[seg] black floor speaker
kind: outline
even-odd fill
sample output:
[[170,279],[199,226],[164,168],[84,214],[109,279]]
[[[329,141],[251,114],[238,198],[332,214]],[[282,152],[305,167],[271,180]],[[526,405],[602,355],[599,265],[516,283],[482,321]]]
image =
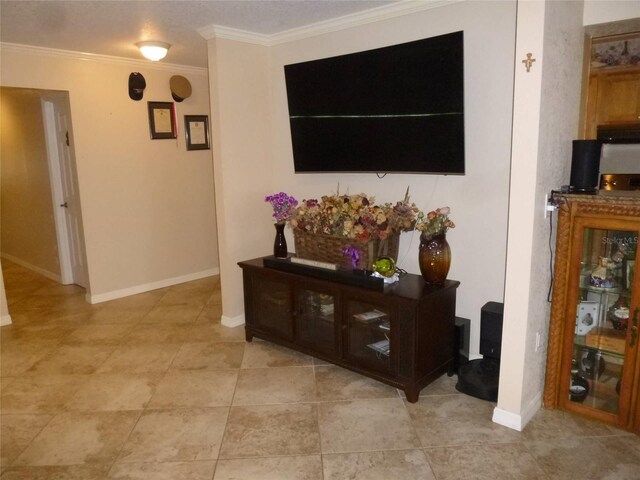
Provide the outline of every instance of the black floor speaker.
[[455,388],[461,392],[477,398],[494,402],[497,401],[499,384],[500,359],[503,316],[503,303],[489,302],[482,307],[481,314],[480,352],[484,357],[483,359],[473,360],[458,368],[458,381]]
[[499,360],[501,353],[502,327],[503,325],[503,314],[504,304],[496,302],[488,302],[481,309],[480,353],[485,358],[491,358]]

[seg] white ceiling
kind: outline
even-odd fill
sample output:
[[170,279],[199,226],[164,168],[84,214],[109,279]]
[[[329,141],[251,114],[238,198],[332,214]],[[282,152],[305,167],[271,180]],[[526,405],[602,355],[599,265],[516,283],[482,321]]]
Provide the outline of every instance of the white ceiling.
[[207,67],[206,41],[196,30],[214,25],[260,34],[270,35],[390,4],[399,0],[213,0],[203,1],[181,0],[170,1],[158,0],[135,1],[125,0],[103,0],[81,1],[53,0],[40,1],[20,0],[0,0],[0,41],[5,42],[137,59],[142,58],[134,43],[145,40],[161,40],[172,45],[165,62],[200,67]]

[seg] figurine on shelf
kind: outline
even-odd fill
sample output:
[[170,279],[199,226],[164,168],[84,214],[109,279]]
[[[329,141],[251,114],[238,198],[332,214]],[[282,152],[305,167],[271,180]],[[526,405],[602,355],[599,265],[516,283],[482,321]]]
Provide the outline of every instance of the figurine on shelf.
[[586,398],[588,394],[589,390],[589,384],[588,380],[579,374],[579,370],[576,358],[572,359],[571,377],[570,390],[569,388],[570,396],[570,400],[576,402],[583,402]]
[[630,311],[626,299],[621,295],[616,302],[610,307],[607,313],[607,319],[612,323],[614,330],[626,330],[627,328]]
[[610,272],[611,268],[615,266],[615,262],[611,261],[608,257],[600,257],[600,264],[594,268],[590,276],[590,285],[601,288],[614,288],[616,284],[612,275]]
[[605,372],[606,365],[605,361],[600,351],[597,352],[590,349],[586,349],[582,352],[579,367],[580,374],[589,379],[596,379]]
[[617,243],[618,250],[612,255],[612,259],[616,264],[620,264],[623,260],[625,258],[632,256],[634,252],[630,248],[628,244],[623,241]]
[[580,403],[584,401],[588,395],[589,391],[589,382],[583,377],[578,374],[571,377],[570,394],[570,399],[571,401]]

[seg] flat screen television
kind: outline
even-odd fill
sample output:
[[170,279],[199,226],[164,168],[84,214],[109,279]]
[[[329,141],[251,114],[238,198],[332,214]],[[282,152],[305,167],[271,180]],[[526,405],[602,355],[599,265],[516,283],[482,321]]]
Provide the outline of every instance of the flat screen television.
[[415,41],[356,53],[288,65],[284,66],[295,171],[299,173],[334,172],[465,174],[464,115],[463,31]]

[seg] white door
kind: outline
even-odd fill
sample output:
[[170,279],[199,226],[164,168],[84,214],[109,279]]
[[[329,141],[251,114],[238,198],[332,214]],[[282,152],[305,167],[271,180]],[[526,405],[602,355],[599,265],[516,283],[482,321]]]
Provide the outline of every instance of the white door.
[[80,204],[77,189],[75,166],[70,124],[65,103],[62,99],[43,100],[43,109],[45,120],[45,127],[49,159],[50,173],[60,260],[62,283],[67,284],[73,283],[87,288],[85,259]]

